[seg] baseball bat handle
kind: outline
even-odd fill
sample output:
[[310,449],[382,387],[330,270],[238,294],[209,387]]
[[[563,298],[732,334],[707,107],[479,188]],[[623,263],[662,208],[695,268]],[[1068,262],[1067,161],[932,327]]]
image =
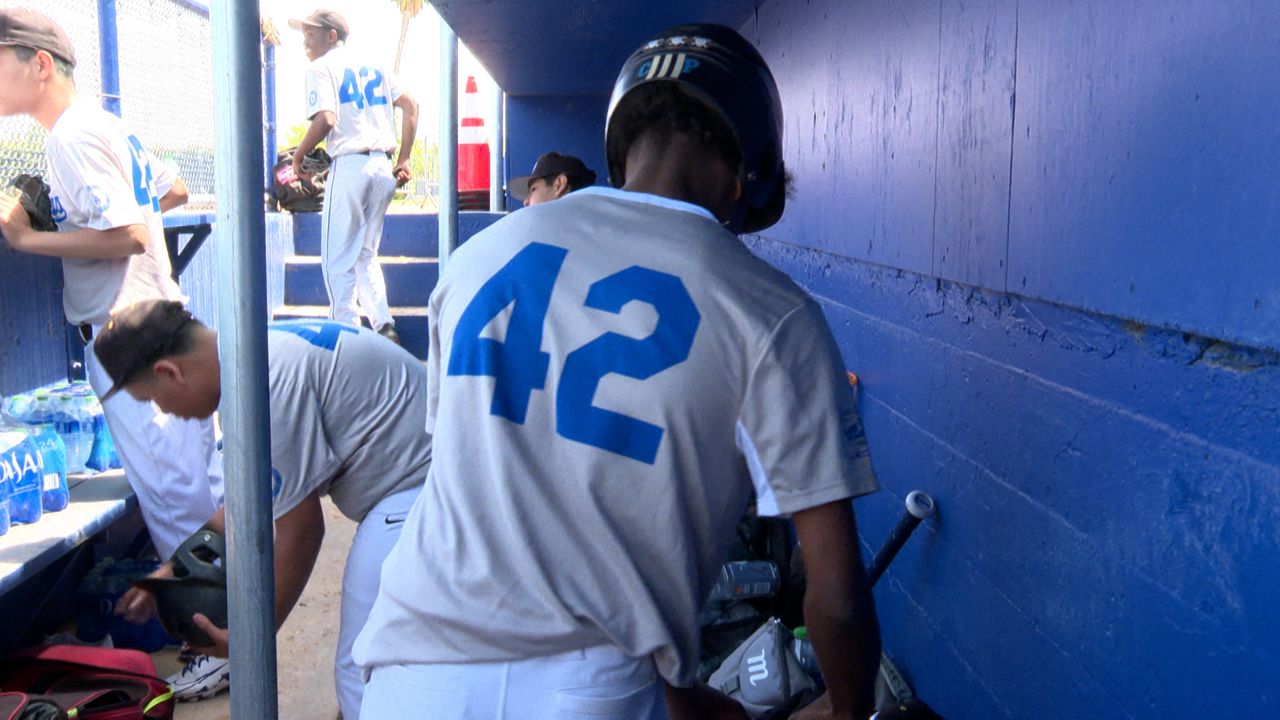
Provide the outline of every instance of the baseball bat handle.
[[934,514],[936,507],[934,501],[926,492],[916,490],[909,493],[904,503],[905,508],[902,516],[873,558],[870,566],[866,572],[869,585],[873,586],[883,574],[922,520]]

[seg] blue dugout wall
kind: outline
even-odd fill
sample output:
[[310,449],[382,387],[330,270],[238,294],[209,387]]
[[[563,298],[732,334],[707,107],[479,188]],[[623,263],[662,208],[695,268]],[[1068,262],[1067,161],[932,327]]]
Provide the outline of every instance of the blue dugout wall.
[[908,490],[925,488],[940,501],[941,517],[911,542],[876,590],[886,650],[906,667],[921,695],[949,718],[1123,718],[1280,717],[1280,501],[1280,132],[1280,87],[1271,77],[1280,60],[1280,4],[1268,1],[1177,0],[1172,2],[937,0],[913,3],[772,0],[743,28],[774,67],[787,113],[786,160],[797,181],[784,221],[748,243],[821,299],[850,368],[861,376],[862,408],[884,491],[857,503],[864,538],[875,544],[888,533]]

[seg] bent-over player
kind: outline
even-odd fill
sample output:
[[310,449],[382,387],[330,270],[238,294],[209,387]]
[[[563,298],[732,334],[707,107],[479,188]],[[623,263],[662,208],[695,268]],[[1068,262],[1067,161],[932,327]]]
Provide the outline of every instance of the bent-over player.
[[[304,19],[290,19],[289,26],[302,31],[308,59],[306,112],[311,124],[293,156],[293,172],[302,176],[302,158],[323,140],[333,160],[326,184],[322,211],[321,246],[323,274],[330,303],[330,317],[344,323],[359,325],[361,312],[368,316],[372,327],[387,338],[400,342],[387,301],[385,281],[377,256],[386,212],[397,188],[412,179],[409,161],[417,125],[418,104],[389,71],[370,59],[359,57],[345,46],[349,27],[342,16],[330,10],[319,10]],[[391,158],[396,145],[393,108],[400,108],[402,115],[399,152],[393,168]]]
[[[431,459],[431,438],[425,431],[426,371],[412,355],[368,330],[332,321],[271,323],[268,334],[273,510],[275,521],[275,610],[277,627],[283,623],[302,592],[316,560],[325,527],[319,498],[327,494],[343,514],[360,523],[348,555],[343,581],[335,679],[343,718],[358,718],[363,681],[351,660],[351,646],[376,596],[382,562],[399,535],[405,517],[426,478]],[[119,311],[95,341],[95,349],[118,389],[180,417],[207,418],[216,410],[221,394],[217,336],[174,302],[150,301]],[[154,614],[154,603],[148,592],[134,589],[121,600],[117,610],[138,623]],[[227,633],[198,615],[195,620],[216,642],[207,654],[225,658]],[[209,517],[206,527],[224,533],[223,510]],[[170,576],[167,565],[158,576]]]
[[744,716],[737,704],[697,682],[699,616],[753,488],[759,512],[793,517],[809,575],[804,612],[829,689],[806,717],[864,718],[871,712],[880,645],[873,600],[862,567],[851,498],[877,490],[859,415],[832,334],[817,303],[785,275],[754,256],[734,233],[762,231],[778,220],[785,204],[781,106],[771,72],[753,46],[728,27],[690,24],[662,33],[629,57],[616,83],[607,122],[607,153],[612,189],[590,187],[510,215],[471,239],[450,260],[430,301],[429,423],[435,430],[432,474],[385,564],[379,597],[354,649],[357,662],[371,673],[363,704],[365,718],[402,717],[431,706],[433,718],[493,717],[556,718],[576,713],[631,718]]

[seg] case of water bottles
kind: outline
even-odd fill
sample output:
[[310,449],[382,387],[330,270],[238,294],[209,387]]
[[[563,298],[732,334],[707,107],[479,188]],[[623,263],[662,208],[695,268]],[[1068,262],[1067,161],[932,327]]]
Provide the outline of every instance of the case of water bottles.
[[70,498],[66,474],[119,467],[119,460],[107,431],[100,404],[89,385],[83,382],[68,383],[64,381],[5,399],[0,406],[0,536],[7,532],[11,524],[35,523],[47,512],[55,512],[67,508]]

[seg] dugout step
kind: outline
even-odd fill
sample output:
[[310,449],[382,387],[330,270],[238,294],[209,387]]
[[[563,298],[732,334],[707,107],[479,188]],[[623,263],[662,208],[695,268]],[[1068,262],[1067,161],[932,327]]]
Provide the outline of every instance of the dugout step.
[[[379,257],[386,283],[389,303],[392,307],[426,307],[438,279],[439,271],[438,259],[432,258],[396,257]],[[291,306],[327,306],[329,302],[319,257],[307,256],[293,256],[285,260],[284,303]]]
[[[392,315],[401,339],[402,346],[420,360],[425,360],[429,346],[428,307],[391,307]],[[285,305],[275,310],[272,315],[272,320],[313,319],[319,320],[328,318],[328,305],[315,305],[297,306]],[[368,325],[367,320],[363,320],[363,324]]]
[[[386,215],[379,252],[380,256],[397,256],[421,258],[433,258],[438,256],[438,217],[435,213],[393,214]],[[299,256],[319,256],[321,252],[321,213],[298,213],[293,215],[294,251]],[[458,216],[458,234],[460,243],[500,219],[506,213],[480,212],[460,212]]]

